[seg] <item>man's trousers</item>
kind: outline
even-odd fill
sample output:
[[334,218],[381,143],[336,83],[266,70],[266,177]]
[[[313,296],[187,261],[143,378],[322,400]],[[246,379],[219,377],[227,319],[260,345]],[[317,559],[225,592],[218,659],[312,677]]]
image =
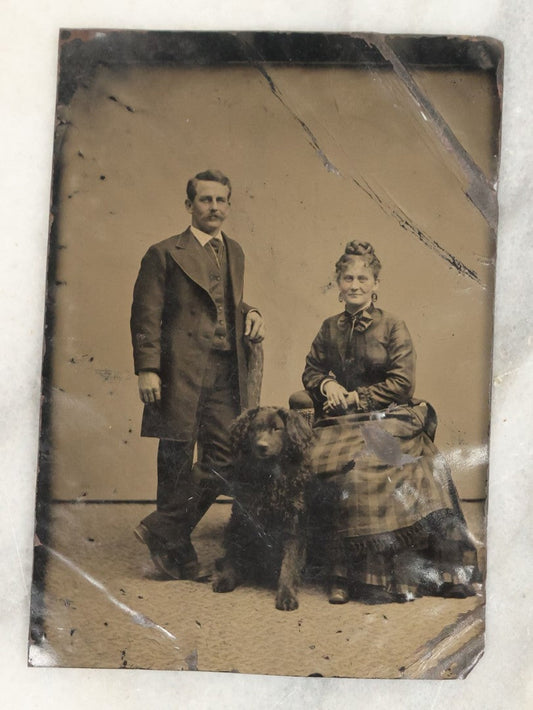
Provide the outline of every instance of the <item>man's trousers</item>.
[[[157,509],[142,521],[167,551],[175,553],[182,564],[197,559],[190,541],[191,532],[219,494],[227,490],[227,484],[231,476],[232,460],[229,443],[229,425],[239,413],[238,377],[235,353],[213,350],[205,372],[197,413],[194,435],[190,441],[160,440],[157,459],[158,484],[157,491]],[[197,462],[193,465],[195,447],[197,447]]]

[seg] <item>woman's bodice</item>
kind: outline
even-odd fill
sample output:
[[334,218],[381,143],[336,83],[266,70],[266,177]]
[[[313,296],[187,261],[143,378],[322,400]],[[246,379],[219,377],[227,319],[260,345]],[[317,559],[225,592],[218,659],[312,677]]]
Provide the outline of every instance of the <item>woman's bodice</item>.
[[325,379],[333,377],[349,391],[357,391],[362,410],[381,409],[393,403],[406,403],[414,393],[416,357],[411,338],[404,322],[394,316],[371,305],[354,319],[346,312],[327,319],[314,340],[307,358],[303,378],[304,385],[311,394],[316,404],[320,404],[325,399],[319,388]]

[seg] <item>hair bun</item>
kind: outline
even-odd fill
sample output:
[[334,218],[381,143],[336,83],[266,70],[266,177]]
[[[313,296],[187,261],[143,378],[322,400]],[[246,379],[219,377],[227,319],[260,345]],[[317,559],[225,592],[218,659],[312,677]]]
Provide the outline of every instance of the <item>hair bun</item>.
[[372,270],[375,279],[378,278],[381,268],[381,264],[375,253],[373,246],[367,242],[361,242],[356,240],[352,240],[346,244],[344,253],[337,262],[335,266],[337,277],[337,282],[349,263],[353,263],[353,258],[357,257],[361,258],[366,266]]
[[373,256],[375,252],[373,247],[370,243],[366,242],[361,242],[353,240],[347,244],[345,250],[345,254],[361,256],[366,255]]

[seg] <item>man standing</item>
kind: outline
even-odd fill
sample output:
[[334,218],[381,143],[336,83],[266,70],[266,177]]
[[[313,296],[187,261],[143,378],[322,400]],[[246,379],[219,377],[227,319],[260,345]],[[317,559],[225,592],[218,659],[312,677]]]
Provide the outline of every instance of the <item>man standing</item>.
[[[135,531],[136,536],[147,545],[156,567],[169,577],[194,579],[200,576],[197,557],[190,538],[191,532],[220,492],[232,471],[227,429],[233,419],[247,406],[247,344],[261,342],[264,336],[262,316],[243,302],[244,255],[240,246],[220,231],[229,210],[231,191],[230,180],[219,171],[209,170],[198,174],[188,182],[185,206],[191,217],[191,226],[184,232],[152,246],[143,259],[134,290],[131,323],[135,370],[144,407],[141,435],[160,438],[157,460],[157,509],[142,521]],[[195,444],[197,448],[197,462],[193,465]]]

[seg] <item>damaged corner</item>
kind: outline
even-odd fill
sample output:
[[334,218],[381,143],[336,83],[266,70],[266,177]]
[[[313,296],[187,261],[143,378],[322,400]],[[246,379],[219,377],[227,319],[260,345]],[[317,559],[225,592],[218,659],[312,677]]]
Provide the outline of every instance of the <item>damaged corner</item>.
[[[402,60],[394,47],[394,40],[386,35],[372,35],[369,40],[389,63],[396,75],[410,95],[425,117],[434,134],[447,152],[453,154],[468,182],[468,187],[465,193],[467,197],[483,216],[491,230],[495,233],[497,225],[498,213],[496,194],[496,183],[490,181],[458,139],[444,118],[417,83],[409,69],[407,63]],[[481,70],[495,69],[501,73],[502,60],[498,61],[495,67],[493,60],[485,53],[481,52],[477,60],[478,65]],[[479,46],[482,51],[484,46]]]

